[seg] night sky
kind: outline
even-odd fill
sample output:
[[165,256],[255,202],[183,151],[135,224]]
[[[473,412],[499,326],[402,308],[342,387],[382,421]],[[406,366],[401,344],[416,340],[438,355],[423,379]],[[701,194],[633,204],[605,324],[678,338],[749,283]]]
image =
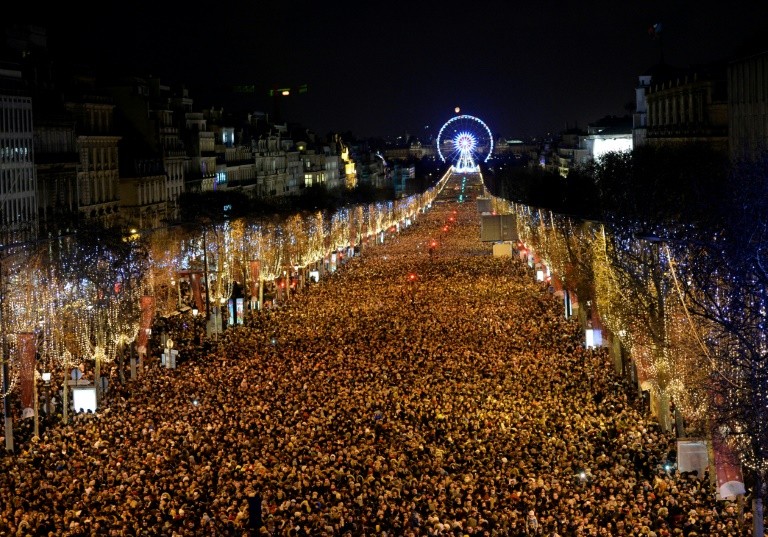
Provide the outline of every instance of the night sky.
[[[236,95],[237,106],[270,113],[272,104],[267,94],[269,88],[307,86],[308,92],[282,100],[281,111],[287,120],[302,124],[318,133],[351,131],[357,137],[419,134],[427,125],[435,131],[461,107],[462,112],[483,118],[494,133],[509,137],[526,137],[586,124],[607,115],[625,115],[627,103],[633,102],[637,77],[660,60],[662,46],[666,63],[682,67],[724,58],[768,22],[768,2],[761,0],[727,2],[716,8],[712,2],[685,0],[585,0],[571,3],[560,0],[447,2],[292,1],[210,2],[152,3],[142,0],[117,6],[117,2],[101,4],[109,12],[69,12],[76,3],[40,11],[32,21],[47,26],[49,46],[58,53],[72,52],[84,63],[96,65],[106,62],[130,65],[169,82],[185,82],[197,106],[226,106],[234,86],[255,86],[255,96]],[[662,23],[662,39],[652,39],[648,30],[655,23]]]

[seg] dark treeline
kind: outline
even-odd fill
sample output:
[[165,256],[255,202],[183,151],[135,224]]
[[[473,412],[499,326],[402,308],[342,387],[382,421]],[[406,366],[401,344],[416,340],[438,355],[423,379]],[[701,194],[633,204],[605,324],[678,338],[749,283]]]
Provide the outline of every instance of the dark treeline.
[[[762,535],[762,503],[768,481],[768,431],[766,413],[768,406],[765,337],[768,315],[768,152],[749,160],[732,160],[702,144],[673,146],[645,146],[626,153],[612,153],[582,169],[571,172],[567,178],[540,169],[524,168],[489,170],[485,182],[495,195],[533,207],[546,209],[577,219],[598,220],[606,225],[611,268],[632,296],[639,297],[635,318],[649,318],[648,329],[658,348],[669,344],[664,297],[676,291],[685,297],[685,311],[705,327],[708,354],[714,361],[710,374],[700,381],[709,394],[708,419],[738,450],[746,471],[745,482],[754,501],[753,510],[760,525],[754,535]],[[663,279],[674,275],[674,283]]]
[[550,209],[556,212],[581,218],[611,222],[640,222],[651,227],[689,225],[707,229],[719,229],[747,204],[753,217],[766,213],[763,192],[768,181],[766,159],[747,162],[732,162],[726,155],[703,144],[686,144],[671,146],[643,146],[631,152],[611,153],[587,166],[571,171],[567,177],[538,168],[522,167],[489,172],[486,177],[488,188],[494,195],[530,206]]
[[195,221],[203,218],[212,222],[220,222],[226,219],[249,217],[260,217],[285,216],[296,212],[311,211],[333,212],[342,207],[362,203],[371,203],[395,198],[392,189],[376,189],[366,184],[350,189],[330,189],[323,185],[317,185],[304,189],[301,195],[281,198],[254,198],[237,191],[227,191],[187,192],[179,196],[180,214],[181,221]]
[[[353,188],[338,188],[332,189],[323,184],[315,185],[303,189],[300,195],[296,196],[265,198],[253,197],[239,191],[229,190],[184,193],[179,197],[180,213],[180,220],[184,222],[195,222],[202,219],[213,223],[236,218],[264,218],[285,216],[298,212],[314,212],[318,211],[330,214],[344,207],[381,202],[396,199],[397,193],[391,180],[385,187],[376,187],[368,183],[359,183]],[[413,166],[415,170],[414,178],[408,180],[404,195],[421,194],[435,185],[444,171],[441,164],[428,159],[416,159],[402,163],[403,168]]]

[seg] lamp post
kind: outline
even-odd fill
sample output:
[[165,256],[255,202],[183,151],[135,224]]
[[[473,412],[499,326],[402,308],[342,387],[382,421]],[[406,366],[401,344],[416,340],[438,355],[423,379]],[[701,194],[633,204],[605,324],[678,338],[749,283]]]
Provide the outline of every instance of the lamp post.
[[205,303],[206,307],[206,327],[210,320],[211,305],[210,302],[210,285],[208,271],[207,244],[207,226],[203,226],[203,268],[205,285],[206,301]]
[[96,399],[97,405],[99,404],[103,395],[103,385],[101,373],[101,363],[105,360],[106,356],[104,347],[100,346],[96,346],[94,350],[94,381],[96,392]]
[[50,401],[50,390],[51,372],[44,372],[40,375],[42,379],[45,384],[45,392],[46,402],[44,410],[47,417],[48,415],[49,417],[51,408]]
[[264,279],[261,273],[261,270],[259,270],[259,279],[258,286],[259,284],[258,293],[258,307],[259,311],[263,308],[264,292]]
[[[651,331],[651,336],[656,342],[660,349],[654,352],[666,353],[667,339],[665,322],[666,310],[663,276],[661,264],[662,260],[660,249],[664,240],[655,235],[636,235],[637,239],[648,242],[651,246],[650,272],[651,288],[651,302],[654,307],[649,314],[649,327]],[[668,371],[669,366],[663,361],[665,368],[658,373],[657,383],[659,387],[659,420],[663,431],[670,431],[672,427],[670,421],[670,398],[667,390],[669,381],[670,370]],[[678,437],[682,431],[678,429]]]
[[177,290],[178,298],[177,306],[177,309],[181,309],[182,304],[181,283],[176,281],[175,277],[171,277],[170,283],[173,288],[174,286]]
[[[130,379],[131,381],[135,381],[138,375],[137,370],[138,365],[137,364],[138,356],[140,352],[140,347],[138,346],[136,340],[129,347],[128,351],[129,355]],[[146,349],[143,350],[146,351]]]
[[14,452],[13,423],[12,416],[9,410],[9,401],[10,381],[9,362],[10,358],[7,338],[6,317],[4,310],[4,297],[5,293],[4,288],[5,280],[3,270],[2,257],[0,257],[0,326],[1,338],[0,345],[2,353],[2,380],[5,441],[6,451],[10,452]]
[[14,452],[13,427],[12,417],[9,411],[9,402],[8,402],[10,386],[9,385],[9,373],[8,366],[7,345],[5,332],[3,329],[2,341],[3,339],[2,347],[3,351],[2,364],[3,386],[3,401],[5,436],[5,443],[6,451],[10,452]]
[[225,318],[228,316],[227,305],[227,298],[221,297],[219,301],[219,314],[216,321],[216,331],[218,334],[222,333],[226,324]]
[[413,307],[415,304],[415,299],[417,275],[414,273],[410,273],[408,276],[409,295],[411,304]]
[[33,438],[39,438],[39,411],[38,390],[37,385],[38,381],[39,373],[35,367],[33,378],[34,376],[33,385],[33,419],[34,417],[33,426]]
[[63,385],[62,404],[62,422],[65,426],[68,422],[68,412],[69,400],[68,393],[69,389],[68,380],[68,374],[67,370],[69,366],[65,365],[63,369],[64,377]]
[[174,350],[173,352],[174,341],[169,337],[166,341],[165,364],[167,369],[175,369],[176,366],[175,361]]
[[64,350],[61,361],[63,366],[62,368],[64,377],[63,385],[62,404],[62,423],[66,425],[68,422],[69,400],[69,395],[68,370],[72,363],[72,356],[69,350]]

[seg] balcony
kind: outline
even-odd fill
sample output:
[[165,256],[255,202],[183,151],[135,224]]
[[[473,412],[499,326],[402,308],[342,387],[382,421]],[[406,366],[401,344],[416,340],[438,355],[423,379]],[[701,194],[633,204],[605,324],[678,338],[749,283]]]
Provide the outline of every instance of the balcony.
[[258,184],[258,178],[248,178],[246,179],[236,179],[227,181],[227,185],[229,188],[244,187],[254,186]]

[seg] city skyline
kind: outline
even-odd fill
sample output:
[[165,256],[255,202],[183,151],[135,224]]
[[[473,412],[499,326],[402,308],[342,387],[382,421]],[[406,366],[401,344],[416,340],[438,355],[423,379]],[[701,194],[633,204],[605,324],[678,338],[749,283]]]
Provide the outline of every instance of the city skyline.
[[[628,114],[638,76],[660,61],[682,67],[725,59],[765,23],[768,6],[732,4],[728,13],[714,3],[652,1],[617,7],[615,3],[597,0],[568,6],[551,1],[515,6],[493,1],[486,9],[468,10],[451,1],[437,7],[393,1],[380,9],[342,1],[330,7],[322,3],[258,4],[230,13],[140,3],[125,7],[109,5],[97,12],[82,13],[61,26],[61,6],[18,21],[46,26],[51,52],[90,65],[123,65],[188,87],[196,106],[234,106],[272,113],[271,89],[293,88],[293,94],[279,102],[283,119],[301,124],[321,134],[350,131],[359,137],[419,134],[428,126],[433,133],[459,109],[484,119],[496,135],[528,137],[585,125],[607,115]],[[254,90],[249,95],[234,88]],[[653,36],[654,24],[661,33]]]

